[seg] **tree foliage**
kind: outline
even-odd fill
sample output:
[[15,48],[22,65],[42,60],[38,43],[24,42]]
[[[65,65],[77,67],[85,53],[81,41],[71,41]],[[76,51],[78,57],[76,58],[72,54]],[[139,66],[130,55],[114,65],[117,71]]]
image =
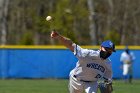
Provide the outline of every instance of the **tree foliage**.
[[[7,41],[6,40],[5,44],[10,45],[41,45],[60,44],[59,42],[55,41],[53,41],[50,37],[50,31],[54,29],[61,33],[62,34],[70,38],[75,42],[82,45],[89,45],[93,44],[98,45],[99,44],[104,40],[109,39],[113,41],[117,45],[139,45],[139,37],[140,33],[139,29],[140,25],[140,5],[139,7],[140,1],[138,0],[93,0],[92,6],[93,10],[94,11],[89,11],[89,7],[88,0],[34,0],[1,0],[1,2],[8,2],[8,7],[7,5],[3,6],[1,5],[2,8],[0,13],[0,19],[2,20],[0,23],[0,27],[5,24],[5,30],[0,30],[0,34],[1,38],[5,37]],[[93,16],[94,25],[96,29],[94,29],[96,39],[96,43],[93,43],[94,35],[91,34],[90,27],[91,23],[89,19],[89,17],[93,12]],[[44,19],[49,15],[53,17],[52,22],[48,22]],[[3,14],[5,14],[1,11],[6,9],[8,9],[7,15],[3,16]],[[1,44],[3,43],[2,39],[0,40]],[[6,35],[3,34],[2,31],[4,32],[5,31]],[[6,19],[6,24],[5,22]]]

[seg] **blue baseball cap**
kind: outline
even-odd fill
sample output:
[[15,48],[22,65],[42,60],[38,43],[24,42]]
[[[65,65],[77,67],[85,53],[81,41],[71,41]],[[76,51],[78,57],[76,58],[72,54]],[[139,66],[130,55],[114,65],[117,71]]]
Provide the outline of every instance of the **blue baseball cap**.
[[106,48],[110,48],[114,51],[112,52],[116,52],[114,43],[112,41],[108,40],[107,40],[103,42],[102,42],[101,46]]

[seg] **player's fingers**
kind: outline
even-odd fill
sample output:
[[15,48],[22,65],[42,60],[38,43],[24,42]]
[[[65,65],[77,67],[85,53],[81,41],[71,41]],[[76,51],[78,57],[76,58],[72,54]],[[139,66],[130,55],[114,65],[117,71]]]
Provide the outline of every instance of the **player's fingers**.
[[55,38],[59,35],[56,31],[52,31],[51,36],[51,38]]
[[50,37],[51,35],[51,38],[53,38],[53,34],[51,33]]
[[54,36],[54,31],[52,31],[50,35],[51,38],[55,37]]
[[55,33],[53,31],[51,34],[51,38],[55,38]]

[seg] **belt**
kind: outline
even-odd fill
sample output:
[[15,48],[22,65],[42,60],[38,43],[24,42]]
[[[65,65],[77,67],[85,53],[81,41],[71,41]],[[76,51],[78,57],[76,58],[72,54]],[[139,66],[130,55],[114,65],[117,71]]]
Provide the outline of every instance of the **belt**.
[[[93,81],[80,80],[80,81],[89,83]],[[72,76],[75,78],[77,78],[77,76],[75,75]]]

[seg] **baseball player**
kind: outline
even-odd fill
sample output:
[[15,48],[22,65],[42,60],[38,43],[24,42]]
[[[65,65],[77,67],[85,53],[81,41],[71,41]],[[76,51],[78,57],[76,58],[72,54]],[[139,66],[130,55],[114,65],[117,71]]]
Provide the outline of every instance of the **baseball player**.
[[[114,51],[115,53],[115,46],[110,40],[106,41],[104,41],[101,45],[100,49],[96,51],[94,50],[83,49],[83,48],[78,45],[74,43],[68,38],[65,37],[61,35],[57,32],[52,30],[51,37],[56,39],[60,41],[64,45],[71,50],[78,59],[79,60],[77,63],[75,68],[70,72],[69,89],[70,93],[84,93],[82,92],[91,93],[97,93],[98,86],[100,87],[101,91],[101,93],[111,93],[112,91],[112,73],[111,62],[108,58]],[[98,81],[100,80],[101,81],[103,80],[104,82],[98,85]]]
[[129,83],[132,83],[132,64],[135,59],[135,57],[133,53],[129,51],[131,50],[128,49],[128,47],[126,47],[124,52],[122,52],[120,59],[120,61],[122,62],[123,68],[122,66],[123,71],[123,74],[125,82],[129,81]]

